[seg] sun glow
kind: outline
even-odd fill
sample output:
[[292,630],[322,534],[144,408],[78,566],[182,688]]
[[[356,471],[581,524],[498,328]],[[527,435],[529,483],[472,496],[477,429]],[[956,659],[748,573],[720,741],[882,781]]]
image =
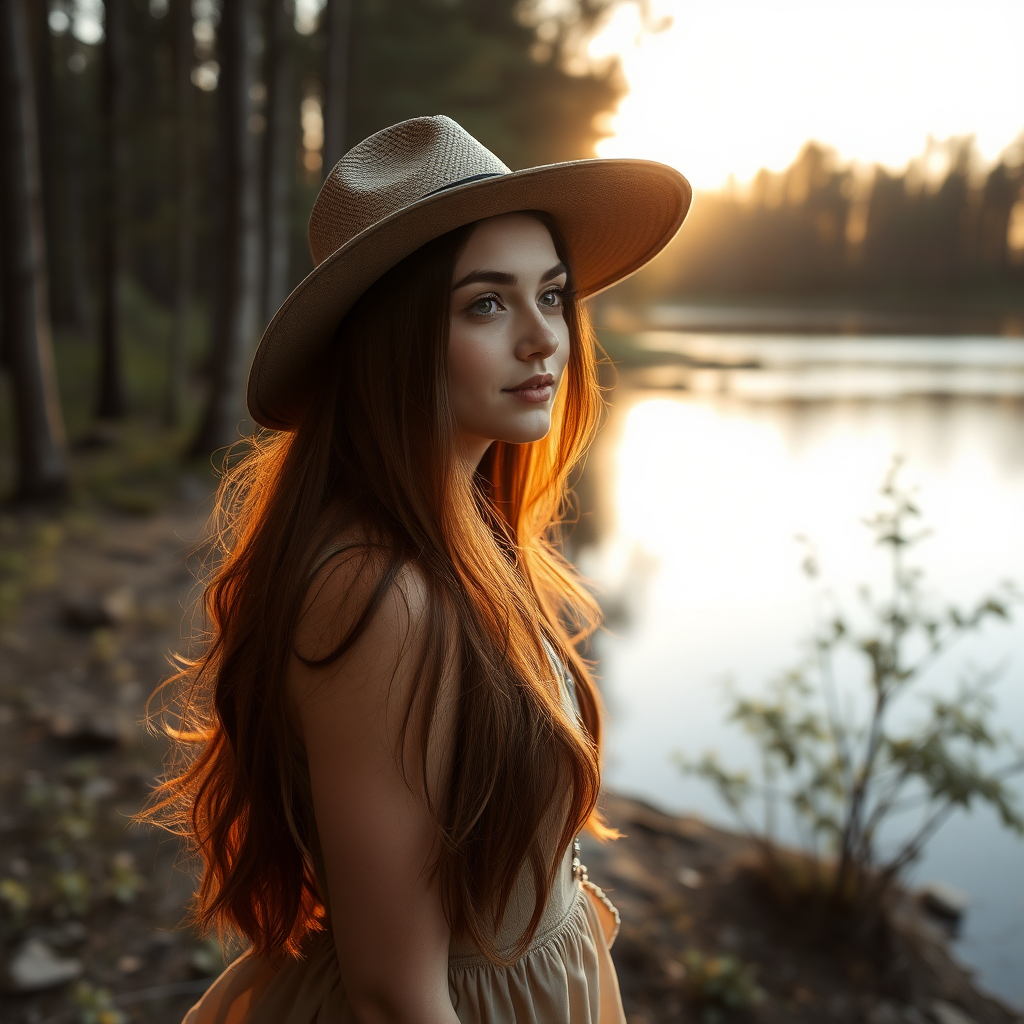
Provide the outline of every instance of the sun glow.
[[1018,45],[1024,36],[1024,0],[650,0],[647,26],[668,25],[660,31],[645,31],[637,4],[620,5],[589,47],[593,59],[620,54],[630,91],[609,123],[613,134],[598,145],[599,156],[657,158],[681,169],[696,188],[718,188],[730,179],[749,180],[761,166],[780,171],[792,161],[805,141],[814,139],[834,147],[843,159],[901,167],[924,150],[927,139],[974,134],[981,157],[991,162],[1024,131],[1024,65]]

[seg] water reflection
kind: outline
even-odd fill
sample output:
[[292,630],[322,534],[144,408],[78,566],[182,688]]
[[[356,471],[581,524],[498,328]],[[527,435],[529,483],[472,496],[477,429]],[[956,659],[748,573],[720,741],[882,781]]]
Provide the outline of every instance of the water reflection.
[[855,337],[728,334],[686,334],[654,330],[638,335],[635,343],[642,350],[676,357],[675,365],[659,368],[653,381],[660,386],[681,386],[700,394],[727,394],[750,401],[789,399],[816,400],[948,395],[1024,397],[1024,339],[972,337],[929,339],[898,337]]
[[[890,376],[882,398],[807,400],[751,398],[731,386],[713,392],[651,389],[651,369],[624,372],[612,399],[612,414],[589,464],[586,490],[593,506],[593,543],[579,554],[582,568],[605,589],[615,612],[611,634],[600,638],[601,667],[610,711],[608,779],[610,786],[677,808],[724,817],[707,789],[679,777],[669,759],[673,749],[695,754],[713,746],[735,763],[744,757],[743,741],[725,725],[715,680],[730,674],[741,687],[753,689],[795,660],[812,615],[812,594],[801,571],[797,533],[813,538],[836,599],[854,607],[858,583],[885,587],[884,565],[859,519],[876,507],[876,490],[894,453],[902,454],[933,533],[919,551],[935,592],[966,606],[1007,576],[1024,582],[1024,398],[946,393],[943,398],[904,391],[903,363],[872,340],[879,358],[870,372]],[[1006,835],[988,814],[959,815],[940,835],[915,873],[918,880],[939,877],[971,892],[973,901],[962,942],[963,957],[981,968],[981,981],[1014,1002],[1024,999],[1024,844]],[[996,691],[1002,722],[1024,738],[1024,621],[1006,629],[990,628],[968,642],[932,675],[928,690],[950,690],[967,664],[1009,666]],[[1012,375],[1020,350],[1009,344],[1010,363],[991,372]],[[899,712],[910,719],[924,709],[911,697]],[[715,370],[726,376],[767,371]],[[806,369],[796,364],[788,372],[798,378]],[[967,366],[969,351],[952,355]],[[948,355],[956,343],[937,342]]]

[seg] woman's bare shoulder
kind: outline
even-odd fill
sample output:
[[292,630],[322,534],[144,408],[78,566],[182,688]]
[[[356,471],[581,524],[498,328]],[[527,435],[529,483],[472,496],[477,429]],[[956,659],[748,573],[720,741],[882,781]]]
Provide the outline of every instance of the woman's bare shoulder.
[[[295,634],[294,649],[286,679],[286,706],[296,737],[308,748],[323,749],[339,742],[351,753],[344,770],[364,771],[360,757],[379,758],[378,765],[395,756],[400,747],[416,761],[421,741],[419,730],[405,731],[406,712],[430,713],[433,721],[428,753],[427,786],[440,794],[440,780],[446,777],[452,726],[456,708],[457,672],[451,646],[442,640],[439,648],[433,626],[429,581],[415,561],[403,560],[392,566],[390,552],[351,546],[331,557],[314,575]],[[354,738],[373,734],[380,738],[374,754]],[[354,640],[334,657],[346,636],[358,626]],[[436,685],[421,686],[425,666],[427,679],[437,670]]]
[[388,548],[370,537],[367,530],[357,524],[333,536],[316,562],[299,616],[294,638],[294,651],[304,660],[317,661],[329,656],[348,632],[366,616],[365,635],[380,638],[418,632],[428,607],[428,582],[422,570],[413,560],[405,559],[396,561]]

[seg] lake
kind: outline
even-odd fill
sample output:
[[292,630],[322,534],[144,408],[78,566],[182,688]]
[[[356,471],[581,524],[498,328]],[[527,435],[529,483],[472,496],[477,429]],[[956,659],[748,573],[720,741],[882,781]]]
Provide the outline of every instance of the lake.
[[[863,582],[881,596],[887,585],[886,563],[861,520],[881,505],[877,490],[894,456],[903,457],[903,482],[914,486],[929,535],[913,553],[937,599],[968,607],[1008,577],[1024,586],[1024,340],[993,337],[842,337],[649,331],[632,338],[644,353],[665,353],[665,364],[621,370],[609,413],[579,489],[584,518],[578,562],[602,590],[611,628],[596,641],[609,717],[606,776],[609,788],[728,824],[729,816],[705,784],[682,776],[672,761],[677,750],[693,758],[714,748],[728,764],[752,765],[744,736],[725,722],[724,679],[751,693],[798,660],[815,615],[830,602],[856,610]],[[990,811],[979,809],[953,816],[912,871],[912,883],[938,879],[969,892],[972,901],[956,949],[986,988],[1024,1009],[1024,842],[1004,830]],[[920,691],[951,694],[966,673],[997,667],[1003,670],[993,688],[998,723],[1024,743],[1024,606],[1010,625],[992,625],[960,644],[924,678]],[[895,724],[912,724],[926,710],[922,699],[909,694],[894,709]],[[812,541],[822,573],[813,583],[800,570],[806,547],[797,534]],[[856,708],[857,676],[848,664],[843,682]]]

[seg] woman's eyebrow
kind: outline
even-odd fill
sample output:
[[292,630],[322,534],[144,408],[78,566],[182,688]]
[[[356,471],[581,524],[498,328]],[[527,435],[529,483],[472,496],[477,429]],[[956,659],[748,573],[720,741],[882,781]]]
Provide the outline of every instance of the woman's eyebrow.
[[559,262],[542,276],[541,283],[546,283],[564,274],[567,275],[568,271],[566,266],[561,262]]
[[488,283],[513,286],[518,282],[516,276],[505,272],[482,270],[474,270],[453,285],[453,291],[472,283]]
[[[453,285],[453,291],[470,284],[485,283],[512,286],[516,285],[518,280],[515,275],[505,272],[486,270],[474,270]],[[562,275],[567,273],[567,268],[560,262],[543,274],[541,278],[541,283],[546,283]]]

